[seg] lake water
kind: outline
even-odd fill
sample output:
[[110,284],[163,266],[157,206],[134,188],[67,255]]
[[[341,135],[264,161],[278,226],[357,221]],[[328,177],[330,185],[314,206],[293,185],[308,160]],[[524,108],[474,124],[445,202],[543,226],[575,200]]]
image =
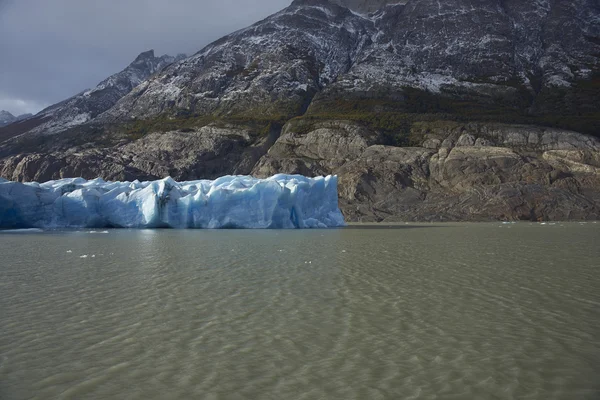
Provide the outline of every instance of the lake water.
[[345,399],[600,399],[600,224],[491,224],[400,225],[389,227],[362,226],[336,230],[290,231],[127,231],[0,234],[0,399]]

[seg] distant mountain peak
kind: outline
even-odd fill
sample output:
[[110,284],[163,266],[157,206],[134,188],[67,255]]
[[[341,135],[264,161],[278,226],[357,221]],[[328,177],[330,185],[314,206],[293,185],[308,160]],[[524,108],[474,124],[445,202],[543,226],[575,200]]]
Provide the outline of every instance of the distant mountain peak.
[[155,53],[153,49],[146,51],[139,54],[133,62],[134,63],[142,61],[151,60],[155,58]]
[[31,118],[32,122],[15,130],[16,134],[21,134],[26,132],[50,134],[60,132],[72,127],[86,123],[101,113],[112,107],[115,103],[143,81],[172,63],[186,57],[183,53],[175,57],[164,55],[160,57],[155,57],[155,52],[151,49],[141,53],[124,70],[112,75],[93,88],[82,92],[68,99],[44,109],[34,117],[29,114],[16,117],[7,112],[0,112],[0,127]]
[[29,118],[33,116],[33,114],[31,113],[27,113],[17,116],[16,119],[17,121],[21,121]]
[[7,111],[3,110],[0,110],[0,127],[8,125],[16,121],[17,118],[11,113]]

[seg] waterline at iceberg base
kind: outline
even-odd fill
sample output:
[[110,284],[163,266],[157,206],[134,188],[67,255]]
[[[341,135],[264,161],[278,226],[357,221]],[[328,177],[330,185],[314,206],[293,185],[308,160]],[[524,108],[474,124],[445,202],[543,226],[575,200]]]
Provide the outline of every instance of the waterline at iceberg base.
[[309,178],[299,175],[287,175],[279,174],[266,179],[259,179],[247,176],[224,176],[213,181],[205,180],[178,182],[169,177],[161,180],[144,182],[107,182],[101,179],[87,180],[82,178],[64,179],[42,183],[20,183],[0,179],[0,229],[27,228],[57,229],[64,228],[260,228],[282,229],[287,228],[323,228],[344,226],[344,218],[338,207],[337,176]]

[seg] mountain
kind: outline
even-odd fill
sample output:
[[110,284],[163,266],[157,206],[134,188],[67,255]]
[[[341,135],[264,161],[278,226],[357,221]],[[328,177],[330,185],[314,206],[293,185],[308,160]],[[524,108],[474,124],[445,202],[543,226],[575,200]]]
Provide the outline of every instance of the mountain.
[[17,122],[30,118],[33,114],[23,114],[16,117],[14,115],[9,112],[4,110],[0,110],[0,127],[3,127],[11,124]]
[[15,116],[9,112],[4,110],[0,110],[0,127],[10,124],[16,120]]
[[249,27],[223,37],[193,55],[175,62],[139,81],[139,85],[79,119],[82,107],[65,115],[58,127],[49,124],[3,142],[0,128],[0,175],[15,180],[44,180],[70,176],[101,177],[108,179],[150,179],[171,175],[177,180],[215,177],[224,174],[270,175],[276,172],[340,175],[340,201],[345,215],[352,220],[519,219],[567,219],[600,218],[600,5],[596,0],[476,0],[436,1],[294,0],[289,7]]
[[354,60],[371,38],[372,28],[365,19],[355,14],[348,9],[325,1],[296,1],[290,7],[248,28],[243,29],[216,41],[191,57],[171,65],[155,77],[144,82],[101,117],[101,121],[120,121],[130,118],[146,118],[165,113],[193,113],[227,115],[236,114],[252,116],[258,115],[269,117],[274,115],[291,116],[301,114],[308,105],[314,95],[350,68]]
[[26,114],[22,114],[16,117],[16,122],[22,121],[27,119],[33,116],[33,114],[31,113],[24,113]]
[[53,134],[61,132],[71,127],[84,124],[111,107],[121,98],[130,91],[142,81],[171,63],[184,58],[184,54],[174,57],[165,55],[160,57],[155,57],[153,49],[139,54],[134,61],[122,71],[111,76],[98,84],[95,88],[84,91],[68,99],[44,109],[24,123],[17,126],[12,127],[12,136],[22,134],[26,132],[30,134]]
[[160,74],[142,84],[99,118],[104,122],[124,121],[129,118],[148,119],[160,115],[234,115],[284,119],[304,114],[321,114],[350,109],[361,112],[383,111],[401,113],[449,113],[457,117],[482,120],[498,119],[511,122],[537,123],[594,133],[600,112],[598,99],[600,39],[599,6],[595,0],[518,2],[491,0],[448,2],[424,0],[386,6],[378,12],[364,15],[324,0],[296,0],[286,9],[252,26],[222,38],[191,57],[171,65]]

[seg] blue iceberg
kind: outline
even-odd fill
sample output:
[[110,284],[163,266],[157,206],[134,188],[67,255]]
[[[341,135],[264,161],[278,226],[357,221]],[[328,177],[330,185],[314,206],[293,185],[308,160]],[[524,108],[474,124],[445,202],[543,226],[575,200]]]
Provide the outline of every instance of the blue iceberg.
[[344,218],[338,207],[337,176],[309,178],[303,176],[279,174],[266,179],[259,179],[247,176],[224,176],[213,181],[207,180],[177,182],[169,177],[158,181],[138,182],[107,182],[101,179],[87,180],[82,178],[64,179],[42,183],[19,183],[0,179],[0,228],[6,229],[25,228],[41,228],[45,229],[68,228],[213,228],[323,228],[344,226]]

